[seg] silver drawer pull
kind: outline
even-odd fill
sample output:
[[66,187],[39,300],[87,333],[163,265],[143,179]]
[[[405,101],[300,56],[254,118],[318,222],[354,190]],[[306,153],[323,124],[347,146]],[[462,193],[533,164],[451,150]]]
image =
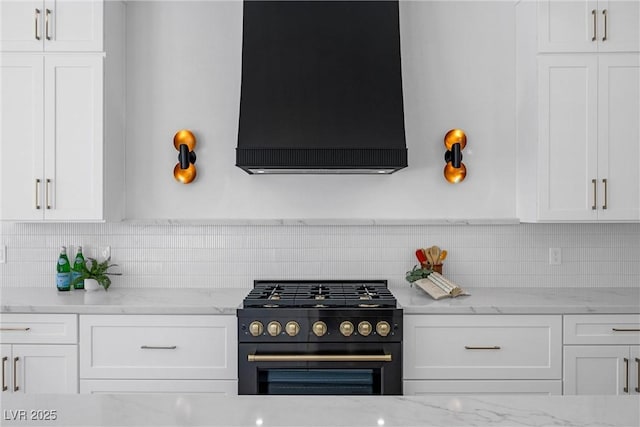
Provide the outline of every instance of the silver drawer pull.
[[5,367],[8,360],[8,356],[7,358],[6,356],[2,358],[2,391],[7,391],[8,389],[7,385],[6,384],[5,371]]
[[143,345],[139,348],[144,349],[153,349],[172,350],[177,348],[177,346],[176,345],[170,346],[151,346]]
[[640,328],[612,328],[612,331],[617,332],[640,332]]
[[468,350],[499,350],[502,348],[499,346],[468,346],[466,344],[464,348]]
[[19,391],[19,388],[17,378],[17,366],[19,359],[19,357],[14,357],[13,364],[13,385],[14,383],[13,391]]
[[0,328],[0,331],[29,331],[30,329],[29,327],[26,327],[22,328]]

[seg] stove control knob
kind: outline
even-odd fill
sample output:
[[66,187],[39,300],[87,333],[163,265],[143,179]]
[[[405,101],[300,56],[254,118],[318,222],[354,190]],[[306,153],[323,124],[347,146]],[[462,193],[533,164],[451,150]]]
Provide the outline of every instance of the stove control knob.
[[290,321],[286,324],[285,329],[286,333],[291,337],[295,336],[299,333],[300,329],[300,325],[295,321]]
[[321,321],[317,321],[313,324],[312,328],[313,332],[316,336],[320,337],[326,334],[327,330],[327,324]]
[[254,321],[250,323],[249,327],[249,331],[252,336],[256,337],[262,334],[263,332],[263,324],[258,321]]
[[349,321],[343,321],[340,325],[340,332],[341,332],[343,336],[347,337],[351,336],[354,331],[354,325]]
[[267,326],[267,330],[269,334],[270,335],[274,337],[279,335],[282,331],[282,327],[280,323],[276,321],[271,321]]
[[369,336],[372,331],[372,324],[367,321],[361,321],[358,325],[358,331],[360,335],[365,336]]
[[381,321],[377,323],[376,328],[377,333],[381,336],[385,337],[391,332],[391,328],[388,322],[384,321]]

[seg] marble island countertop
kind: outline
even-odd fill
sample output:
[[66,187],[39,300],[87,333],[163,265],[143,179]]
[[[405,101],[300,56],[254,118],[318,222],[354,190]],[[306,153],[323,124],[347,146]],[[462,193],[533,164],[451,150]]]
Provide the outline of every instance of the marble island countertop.
[[[91,292],[76,290],[61,292],[51,288],[0,288],[0,311],[4,313],[63,313],[96,314],[235,314],[249,290],[245,289],[206,289],[202,288],[176,289],[152,288],[111,288],[107,291],[102,290]],[[609,314],[640,313],[640,288],[471,288],[465,289],[472,295],[434,301],[421,288],[406,286],[389,286],[406,314]]]
[[595,426],[640,426],[640,396],[423,396],[417,397],[395,396],[236,396],[172,395],[37,395],[5,394],[0,404],[3,426],[104,426],[186,426],[265,427],[288,426],[304,427],[335,426],[368,427],[385,426]]

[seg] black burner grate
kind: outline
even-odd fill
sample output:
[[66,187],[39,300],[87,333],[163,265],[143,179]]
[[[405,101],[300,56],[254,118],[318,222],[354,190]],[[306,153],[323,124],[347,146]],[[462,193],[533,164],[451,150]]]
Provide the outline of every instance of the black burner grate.
[[320,282],[300,281],[256,281],[252,290],[244,300],[244,307],[298,307],[303,308],[362,307],[373,308],[378,307],[395,308],[397,304],[396,300],[388,289],[385,281],[324,281]]

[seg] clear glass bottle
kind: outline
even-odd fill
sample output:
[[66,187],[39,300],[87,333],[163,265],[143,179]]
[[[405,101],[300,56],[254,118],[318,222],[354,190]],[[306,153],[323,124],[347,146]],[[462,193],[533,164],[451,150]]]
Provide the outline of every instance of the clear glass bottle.
[[62,246],[60,248],[60,253],[57,264],[57,269],[56,284],[59,291],[70,291],[71,275],[71,266],[66,253],[66,247]]
[[76,279],[80,277],[82,273],[86,269],[85,260],[82,251],[82,246],[78,246],[73,265],[71,273],[71,283],[73,283],[73,289],[84,289],[84,283],[81,279],[75,284]]

